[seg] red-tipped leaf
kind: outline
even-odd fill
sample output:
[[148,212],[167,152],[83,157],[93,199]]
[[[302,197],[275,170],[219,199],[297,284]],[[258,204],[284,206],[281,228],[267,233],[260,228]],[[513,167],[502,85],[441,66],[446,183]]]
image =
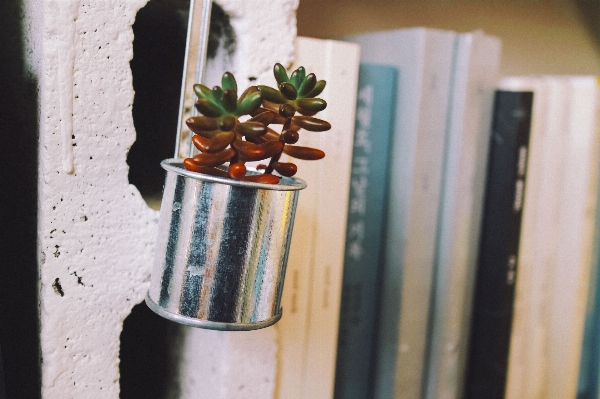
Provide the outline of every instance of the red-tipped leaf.
[[286,145],[283,150],[284,153],[290,156],[298,159],[307,160],[317,160],[321,159],[325,157],[325,153],[322,151],[314,148],[301,146],[290,145]]

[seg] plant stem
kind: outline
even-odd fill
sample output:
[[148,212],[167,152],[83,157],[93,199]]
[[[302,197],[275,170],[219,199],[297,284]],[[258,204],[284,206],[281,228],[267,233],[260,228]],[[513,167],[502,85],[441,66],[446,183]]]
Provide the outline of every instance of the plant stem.
[[285,148],[285,142],[283,138],[283,133],[284,133],[290,128],[292,120],[291,116],[290,118],[287,118],[282,128],[282,129],[279,140],[284,144],[281,151],[273,156],[270,161],[269,164],[265,170],[264,174],[272,174],[273,170],[274,170],[274,166],[279,160],[283,151],[284,146]]

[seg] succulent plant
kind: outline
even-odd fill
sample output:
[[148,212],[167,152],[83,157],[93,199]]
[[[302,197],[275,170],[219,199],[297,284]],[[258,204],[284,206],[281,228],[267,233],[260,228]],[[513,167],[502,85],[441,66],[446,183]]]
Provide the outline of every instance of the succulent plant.
[[[314,73],[306,74],[305,67],[299,67],[289,77],[284,67],[280,63],[274,65],[274,74],[278,85],[278,89],[262,85],[249,87],[238,99],[236,81],[233,75],[227,71],[222,77],[221,86],[215,86],[212,90],[200,83],[193,86],[198,99],[195,105],[201,115],[189,118],[186,123],[195,136],[191,140],[200,153],[183,161],[185,168],[192,171],[233,178],[239,180],[277,184],[280,178],[272,173],[276,171],[279,175],[290,177],[296,174],[298,168],[294,163],[278,161],[283,153],[295,158],[307,160],[316,160],[325,157],[325,152],[313,148],[293,145],[298,141],[300,128],[311,131],[325,131],[331,128],[330,123],[312,116],[327,107],[325,100],[315,97],[322,92],[326,84],[324,80],[318,81]],[[268,164],[260,164],[257,169],[264,170],[262,174],[247,175],[246,162],[265,160],[269,159]],[[268,125],[283,125],[279,134]],[[227,172],[218,167],[228,162]],[[251,116],[247,121],[241,122],[239,118],[245,116]]]

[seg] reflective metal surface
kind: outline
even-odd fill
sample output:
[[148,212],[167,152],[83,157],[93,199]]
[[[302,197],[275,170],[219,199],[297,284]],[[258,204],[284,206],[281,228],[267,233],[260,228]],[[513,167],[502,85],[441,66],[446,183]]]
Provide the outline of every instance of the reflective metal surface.
[[275,323],[281,316],[280,303],[298,193],[307,185],[299,179],[283,178],[282,184],[271,185],[242,182],[185,171],[179,160],[171,159],[162,162],[167,174],[160,214],[159,227],[151,285],[146,301],[151,309],[163,317],[191,326],[222,330],[249,330],[266,327]]

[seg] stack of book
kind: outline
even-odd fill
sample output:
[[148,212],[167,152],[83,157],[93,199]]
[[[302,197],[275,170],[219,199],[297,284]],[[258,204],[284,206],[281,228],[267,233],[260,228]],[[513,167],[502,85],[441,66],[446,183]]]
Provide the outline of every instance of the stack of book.
[[585,76],[498,77],[501,41],[480,31],[461,33],[423,28],[357,34],[340,41],[299,38],[298,62],[329,81],[324,95],[331,108],[322,116],[339,129],[322,135],[319,143],[305,143],[328,150],[327,162],[302,166],[309,186],[300,201],[283,298],[284,317],[278,325],[281,342],[276,398],[392,399],[483,398],[597,398],[600,369],[600,298],[598,265],[600,218],[596,216],[600,157],[597,78]]
[[[415,398],[459,395],[465,364],[474,274],[475,270],[493,101],[500,56],[500,41],[481,32],[458,34],[454,32],[417,28],[364,34],[346,38],[361,45],[361,62],[379,64],[398,69],[395,100],[393,104],[394,124],[389,127],[391,152],[388,164],[388,192],[380,191],[378,195],[387,198],[382,239],[371,248],[383,251],[383,257],[371,256],[359,264],[347,263],[344,273],[344,289],[348,274],[377,274],[376,284],[362,284],[361,305],[359,322],[365,323],[375,337],[373,356],[361,359],[359,349],[364,343],[359,336],[350,337],[352,319],[347,320],[341,315],[336,398]],[[345,370],[352,364],[370,364],[369,372],[356,376]],[[375,324],[368,317],[373,314],[378,314]],[[352,243],[347,240],[347,252]],[[377,152],[370,157],[377,159]]]

